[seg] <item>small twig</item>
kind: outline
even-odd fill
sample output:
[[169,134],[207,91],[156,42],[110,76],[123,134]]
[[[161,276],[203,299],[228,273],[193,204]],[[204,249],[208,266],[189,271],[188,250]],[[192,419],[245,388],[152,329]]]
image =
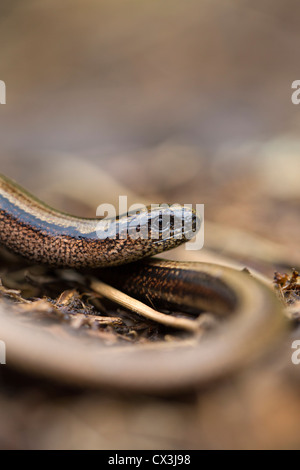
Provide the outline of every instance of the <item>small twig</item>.
[[106,284],[101,281],[92,278],[91,284],[91,288],[98,293],[130,310],[143,316],[151,320],[165,325],[174,328],[182,329],[195,332],[200,330],[197,322],[192,320],[181,318],[177,318],[173,316],[164,314],[155,310],[141,302],[116,289],[111,286]]

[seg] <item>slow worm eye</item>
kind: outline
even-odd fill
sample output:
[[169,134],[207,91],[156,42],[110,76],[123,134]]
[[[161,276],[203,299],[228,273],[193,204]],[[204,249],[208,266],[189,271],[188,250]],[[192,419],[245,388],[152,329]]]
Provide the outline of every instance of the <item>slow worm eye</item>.
[[151,221],[151,227],[152,229],[161,233],[170,230],[170,221],[171,219],[170,214],[161,214],[161,212],[158,216],[154,217]]

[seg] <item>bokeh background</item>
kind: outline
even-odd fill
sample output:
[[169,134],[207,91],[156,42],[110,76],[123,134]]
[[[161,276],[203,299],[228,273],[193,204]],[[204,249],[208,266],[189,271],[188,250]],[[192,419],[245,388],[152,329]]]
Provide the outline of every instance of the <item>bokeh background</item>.
[[299,233],[293,224],[297,212],[281,211],[280,217],[274,217],[274,208],[267,212],[268,204],[262,205],[262,199],[299,202],[299,142],[300,108],[291,102],[291,83],[298,78],[299,32],[297,22],[298,2],[294,0],[231,1],[209,0],[182,2],[176,0],[156,1],[124,1],[66,0],[62,3],[46,0],[42,2],[13,0],[1,3],[0,47],[1,55],[1,78],[7,84],[7,104],[0,108],[1,170],[52,203],[70,210],[69,201],[57,199],[61,188],[76,188],[77,200],[71,209],[83,215],[95,215],[95,207],[102,202],[113,202],[116,192],[99,183],[100,173],[104,172],[138,197],[156,202],[205,203],[208,218],[252,229],[259,232],[291,243],[290,231]]
[[109,152],[121,152],[156,146],[164,142],[187,143],[210,149],[265,140],[279,134],[297,133],[299,129],[299,109],[291,105],[291,82],[298,77],[298,45],[299,35],[297,17],[299,5],[296,0],[284,2],[279,0],[247,1],[192,0],[187,3],[176,1],[123,1],[67,0],[61,3],[46,0],[42,2],[13,0],[1,3],[1,79],[6,81],[8,89],[7,106],[1,110],[1,137],[3,150],[28,152],[62,151],[87,153],[97,149],[99,159],[107,157]]
[[[15,179],[49,203],[78,214],[91,216],[100,202],[115,202],[118,194],[128,194],[133,203],[137,198],[154,202],[205,203],[207,227],[206,249],[218,248],[219,253],[226,255],[230,252],[210,235],[216,226],[222,235],[223,226],[239,229],[277,244],[288,265],[300,266],[299,249],[300,106],[291,104],[292,82],[299,79],[300,7],[298,0],[190,0],[186,2],[175,0],[42,0],[4,0],[0,6],[0,77],[7,85],[7,105],[0,105],[0,150],[1,172]],[[299,445],[297,416],[300,406],[295,389],[263,369],[215,389],[168,401],[141,397],[111,396],[104,393],[77,392],[47,386],[23,377],[21,387],[16,373],[1,372],[1,412],[0,445],[5,448],[135,448],[294,447]],[[247,262],[269,275],[275,266],[251,258],[251,240],[241,239],[235,261]]]

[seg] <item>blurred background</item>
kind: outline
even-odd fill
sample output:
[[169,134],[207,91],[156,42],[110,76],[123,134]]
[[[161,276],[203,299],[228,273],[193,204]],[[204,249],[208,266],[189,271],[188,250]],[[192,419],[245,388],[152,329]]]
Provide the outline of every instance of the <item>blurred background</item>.
[[[1,172],[13,178],[49,203],[78,215],[93,216],[100,202],[116,202],[118,194],[129,194],[129,201],[204,203],[208,228],[204,252],[193,255],[201,260],[211,250],[247,263],[270,275],[281,261],[292,267],[300,266],[299,247],[300,106],[291,103],[292,81],[300,79],[299,64],[300,35],[298,21],[300,6],[298,0],[189,0],[150,0],[42,0],[2,0],[0,7],[0,78],[7,86],[6,105],[0,105],[0,150]],[[134,404],[129,397],[101,395],[92,393],[80,394],[64,390],[47,392],[46,388],[27,380],[22,399],[12,391],[15,378],[2,379],[2,422],[11,423],[0,431],[2,447],[167,448],[293,447],[298,445],[299,425],[296,419],[300,404],[295,391],[270,373],[268,381],[264,370],[258,376],[254,394],[251,376],[216,389],[171,401],[138,397]],[[234,229],[270,241],[279,256],[270,263],[274,249],[267,259],[251,258],[253,239],[240,238],[233,250],[225,243]],[[216,240],[215,233],[220,233],[221,240]],[[269,393],[275,398],[270,404]]]
[[[296,19],[300,4],[295,0],[230,1],[212,0],[191,1],[187,4],[176,0],[152,1],[125,0],[119,1],[65,0],[62,4],[52,0],[1,2],[0,44],[1,58],[0,77],[7,85],[7,104],[0,107],[1,170],[50,202],[84,215],[95,215],[95,207],[102,202],[113,202],[116,191],[103,190],[98,178],[104,172],[137,196],[155,202],[206,203],[206,217],[263,233],[291,244],[290,230],[299,235],[294,223],[296,207],[287,215],[285,208],[281,210],[280,217],[274,215],[274,208],[261,204],[262,199],[299,202],[298,176],[300,171],[299,148],[300,107],[291,103],[291,83],[298,78],[298,60],[299,33]],[[57,198],[62,186],[76,188],[77,204]]]

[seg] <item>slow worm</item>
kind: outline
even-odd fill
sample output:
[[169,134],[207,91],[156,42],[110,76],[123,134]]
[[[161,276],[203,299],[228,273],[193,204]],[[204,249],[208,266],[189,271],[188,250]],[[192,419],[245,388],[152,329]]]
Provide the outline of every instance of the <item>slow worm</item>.
[[[95,361],[97,355],[93,346],[89,352],[79,345],[80,357],[77,353],[76,368],[70,362],[67,375],[67,360],[49,368],[68,380],[73,381],[80,376],[83,382],[145,390],[161,390],[176,389],[218,377],[245,363],[276,339],[283,326],[282,305],[270,288],[246,273],[216,265],[204,263],[185,263],[149,257],[185,242],[187,233],[166,232],[161,220],[161,211],[148,209],[136,215],[121,215],[115,220],[109,220],[108,225],[117,224],[120,233],[127,228],[129,218],[135,217],[140,226],[146,226],[149,234],[154,226],[159,234],[158,238],[110,238],[110,226],[105,236],[98,238],[96,229],[99,219],[87,219],[76,217],[54,210],[31,195],[15,183],[0,175],[0,243],[10,250],[31,260],[55,266],[65,266],[83,270],[93,268],[93,277],[98,274],[101,279],[155,307],[197,314],[207,310],[216,314],[230,318],[214,337],[216,342],[206,341],[191,349],[175,351],[167,355],[168,361],[164,362],[164,347],[151,355],[141,352],[136,356],[128,347],[119,356],[117,351],[110,356],[106,355],[105,364]],[[195,222],[196,216],[193,211],[178,209],[185,220]],[[77,364],[86,361],[90,364],[87,369],[78,371]],[[71,358],[73,353],[66,347],[60,352]],[[46,352],[43,356],[43,340],[39,344],[41,355],[47,363]],[[5,339],[5,321],[1,332]],[[28,339],[27,347],[30,354],[31,345]],[[9,332],[7,339],[12,340]]]

